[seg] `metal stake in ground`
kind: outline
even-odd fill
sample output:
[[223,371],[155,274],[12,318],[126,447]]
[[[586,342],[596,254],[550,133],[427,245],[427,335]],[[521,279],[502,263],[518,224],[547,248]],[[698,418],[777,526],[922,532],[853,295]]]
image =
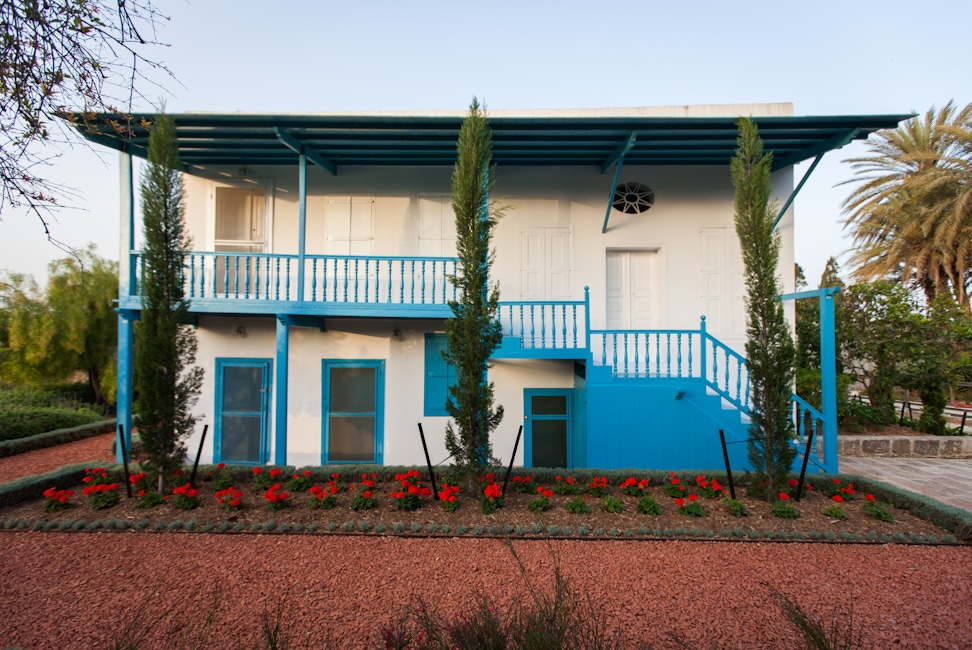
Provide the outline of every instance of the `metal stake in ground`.
[[735,499],[734,485],[731,470],[726,441],[725,440],[724,432],[721,428],[719,432],[727,475],[727,478],[730,490],[730,495],[733,500]]
[[811,427],[808,437],[807,443],[804,454],[799,481],[795,498],[798,503],[801,499],[802,489],[804,482],[805,474],[811,450],[814,437],[814,429]]
[[119,424],[119,433],[118,440],[122,454],[125,482],[127,494],[127,498],[132,498],[132,494],[130,478],[128,452],[125,446],[124,424]]
[[199,462],[208,429],[208,424],[205,424],[196,457],[194,462],[190,480],[190,486],[195,488],[195,479]]
[[431,482],[434,498],[437,498],[438,492],[435,477],[428,450],[422,424],[418,422],[418,427],[422,444],[426,459],[429,472],[430,482]]
[[521,435],[524,427],[520,425],[515,442],[509,465],[503,482],[502,495],[505,496],[507,485],[512,469]]

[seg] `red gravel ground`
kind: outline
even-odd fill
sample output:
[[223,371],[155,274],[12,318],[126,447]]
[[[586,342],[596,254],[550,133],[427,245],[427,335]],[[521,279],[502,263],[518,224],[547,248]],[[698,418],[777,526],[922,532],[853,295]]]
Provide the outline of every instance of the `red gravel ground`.
[[0,483],[8,482],[27,476],[48,472],[68,464],[90,461],[101,463],[113,463],[115,458],[111,451],[111,444],[115,434],[109,433],[90,438],[43,449],[36,450],[0,459]]
[[[446,613],[462,611],[478,588],[503,605],[525,596],[524,582],[508,549],[500,540],[459,538],[420,539],[373,537],[111,533],[2,532],[0,542],[0,644],[28,649],[105,648],[144,603],[143,621],[174,606],[160,629],[205,617],[214,587],[222,591],[212,648],[250,646],[258,640],[261,614],[282,604],[283,623],[295,648],[321,648],[329,639],[338,648],[376,647],[376,631],[416,596],[423,595]],[[667,633],[676,632],[696,647],[787,648],[795,646],[768,594],[774,588],[828,624],[836,607],[853,608],[853,625],[864,630],[866,648],[972,648],[972,547],[676,541],[518,541],[512,544],[535,582],[550,587],[555,555],[574,589],[607,618],[609,631],[626,647],[669,647]],[[6,480],[76,462],[111,461],[109,435],[0,460],[0,475]]]
[[[28,648],[104,648],[140,604],[150,600],[149,612],[160,612],[168,604],[177,603],[172,625],[191,610],[199,621],[205,616],[207,595],[219,584],[222,594],[213,647],[233,647],[239,639],[247,647],[257,639],[260,614],[283,603],[283,621],[295,648],[319,648],[329,638],[340,648],[374,647],[376,629],[414,596],[423,594],[445,612],[459,611],[478,588],[502,603],[524,594],[523,582],[504,542],[490,539],[405,539],[401,538],[119,533],[28,533],[0,533],[2,548],[0,591],[0,637],[4,644]],[[646,643],[666,648],[668,632],[677,632],[697,647],[793,648],[775,607],[765,603],[771,586],[828,623],[836,605],[853,606],[853,622],[864,629],[867,648],[968,648],[972,642],[972,547],[945,547],[705,542],[595,541],[513,541],[513,546],[538,584],[549,586],[554,553],[576,592],[588,596],[626,648]]]

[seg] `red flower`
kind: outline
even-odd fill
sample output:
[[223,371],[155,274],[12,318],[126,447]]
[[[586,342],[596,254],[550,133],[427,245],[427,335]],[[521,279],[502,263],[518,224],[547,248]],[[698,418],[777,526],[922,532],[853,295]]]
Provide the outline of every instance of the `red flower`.
[[231,499],[229,505],[232,507],[239,507],[241,503],[240,499]]
[[872,494],[868,494],[865,496],[865,500],[870,501],[874,501],[875,499],[874,495]]
[[340,474],[338,473],[332,473],[331,477],[333,480],[337,480],[340,476]]
[[839,485],[841,481],[839,480],[841,479],[833,479],[832,482],[835,485]]
[[281,474],[281,470],[277,468],[272,468],[269,472],[270,476],[272,480],[276,480],[279,476]]
[[137,495],[140,499],[141,498],[145,496],[145,490],[143,489],[144,490],[140,490]]
[[186,496],[190,498],[194,498],[198,496],[198,492],[195,488],[191,488],[186,492]]
[[834,501],[839,503],[844,501],[844,499],[839,495],[835,495],[831,497]]
[[779,495],[779,499],[782,501],[785,501],[789,499],[789,495],[786,493],[781,492]]
[[309,478],[311,475],[311,471],[307,470],[306,469],[303,473],[303,476]]
[[673,477],[671,480],[671,484],[674,485],[679,485],[680,483],[679,479]]
[[686,501],[682,498],[676,498],[675,500],[675,504],[680,507],[684,506],[685,502]]
[[797,486],[799,482],[797,479],[790,479],[788,480],[788,484],[791,488]]
[[260,467],[254,467],[252,471],[253,475],[260,475],[262,472],[262,468]]
[[174,470],[173,474],[176,476],[182,476],[183,474],[183,470],[180,468],[178,468]]
[[365,490],[363,494],[364,498],[371,498],[373,493],[369,490]]
[[221,462],[216,465],[216,469],[221,470],[225,468],[225,463],[224,463]]
[[697,500],[697,496],[694,494],[690,494],[688,498],[689,500],[689,501],[693,502]]

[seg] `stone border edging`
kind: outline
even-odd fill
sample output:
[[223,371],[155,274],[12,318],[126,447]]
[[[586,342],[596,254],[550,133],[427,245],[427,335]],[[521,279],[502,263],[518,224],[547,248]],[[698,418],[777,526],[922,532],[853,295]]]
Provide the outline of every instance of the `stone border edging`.
[[838,438],[838,456],[851,457],[905,457],[928,458],[972,458],[972,436],[859,436],[840,434]]

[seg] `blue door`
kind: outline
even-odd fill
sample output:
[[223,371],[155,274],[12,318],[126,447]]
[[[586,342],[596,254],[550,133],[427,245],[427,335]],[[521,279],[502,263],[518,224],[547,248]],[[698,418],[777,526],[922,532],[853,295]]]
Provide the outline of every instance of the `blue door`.
[[571,389],[525,389],[524,394],[525,433],[524,454],[524,467],[542,467],[569,468],[571,455]]
[[269,426],[271,375],[271,359],[216,359],[216,407],[214,447],[214,462],[246,464],[262,464],[267,462],[269,454]]
[[322,464],[333,463],[382,463],[383,447],[383,374],[384,360],[323,360],[323,419]]

